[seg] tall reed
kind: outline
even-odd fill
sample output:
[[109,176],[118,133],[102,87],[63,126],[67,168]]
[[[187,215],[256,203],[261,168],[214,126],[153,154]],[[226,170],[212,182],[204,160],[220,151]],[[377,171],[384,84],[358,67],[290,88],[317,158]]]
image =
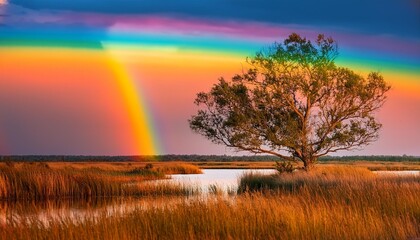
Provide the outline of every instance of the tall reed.
[[304,187],[310,188],[314,190],[321,188],[330,188],[335,187],[341,184],[359,184],[360,182],[376,180],[376,175],[367,169],[365,168],[353,167],[338,166],[334,167],[319,167],[309,172],[303,171],[297,171],[292,173],[288,173],[268,175],[265,174],[252,172],[244,174],[239,180],[238,192],[241,193],[247,191],[294,191]]
[[[351,201],[343,201],[339,199],[329,199],[325,196],[318,196],[312,199],[312,194],[304,191],[297,195],[266,194],[256,193],[242,195],[231,201],[219,197],[186,201],[173,205],[169,204],[146,208],[140,208],[130,213],[108,216],[105,212],[97,218],[88,218],[77,223],[71,219],[51,220],[47,225],[36,219],[26,222],[15,222],[8,226],[0,226],[0,237],[14,239],[164,239],[408,239],[420,236],[420,230],[419,205],[413,195],[418,194],[420,190],[418,186],[414,188],[392,189],[384,188],[392,198],[386,200],[383,195],[371,194],[368,199],[372,202],[355,199]],[[386,201],[385,205],[394,204],[400,205],[397,209],[390,211],[382,205],[381,201]]]
[[202,172],[202,170],[198,167],[194,165],[185,163],[170,163],[157,167],[157,171],[162,172],[163,172],[166,174],[201,174]]
[[137,182],[147,179],[158,179],[165,178],[164,174],[160,172],[148,169],[132,170],[124,172],[115,172],[92,168],[88,169],[51,169],[45,164],[24,164],[19,166],[0,166],[0,201],[15,201],[19,200],[42,201],[50,199],[60,199],[69,198],[77,200],[85,200],[89,198],[98,197],[134,196],[172,194],[176,195],[189,194],[195,191],[179,184],[163,183],[145,187]]
[[[251,192],[247,191],[233,198],[225,198],[218,196],[186,200],[175,204],[162,204],[145,208],[139,208],[129,213],[110,216],[105,213],[96,218],[90,217],[77,223],[71,219],[51,220],[47,225],[36,219],[29,221],[15,221],[6,226],[0,226],[0,239],[151,239],[382,239],[414,239],[420,237],[420,184],[420,176],[404,177],[380,177],[362,169],[346,168],[324,168],[311,173],[297,173],[275,177],[269,180],[278,183],[273,190]],[[295,180],[300,183],[293,186]]]

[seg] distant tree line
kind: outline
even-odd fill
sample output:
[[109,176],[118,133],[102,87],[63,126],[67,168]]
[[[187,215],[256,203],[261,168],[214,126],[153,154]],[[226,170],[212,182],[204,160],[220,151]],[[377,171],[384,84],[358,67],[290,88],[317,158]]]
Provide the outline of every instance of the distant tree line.
[[[269,155],[251,155],[241,156],[219,155],[153,155],[113,156],[89,156],[67,155],[5,155],[0,157],[0,161],[3,162],[13,161],[20,162],[120,162],[143,161],[188,161],[192,162],[205,161],[219,161],[223,162],[236,161],[275,161],[279,158]],[[370,161],[388,161],[392,162],[399,161],[411,161],[416,162],[420,161],[420,156],[410,156],[404,155],[400,156],[372,155],[370,156],[325,156],[319,159],[322,161],[355,161],[359,160]]]

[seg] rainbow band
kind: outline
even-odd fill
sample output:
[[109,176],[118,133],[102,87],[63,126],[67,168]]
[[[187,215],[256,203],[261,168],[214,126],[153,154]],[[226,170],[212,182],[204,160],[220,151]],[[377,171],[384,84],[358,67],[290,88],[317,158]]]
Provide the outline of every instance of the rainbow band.
[[134,135],[135,139],[135,143],[138,148],[138,152],[142,155],[158,155],[160,151],[158,145],[157,136],[154,130],[153,122],[150,118],[151,114],[150,114],[140,91],[137,87],[134,80],[124,66],[119,61],[109,54],[109,66],[115,76],[116,81],[125,103]]
[[[212,71],[225,77],[240,71],[246,56],[251,56],[261,48],[269,46],[275,40],[280,41],[293,31],[313,39],[318,32],[301,26],[287,26],[271,25],[248,22],[243,23],[208,21],[195,21],[161,17],[143,17],[127,15],[83,14],[62,13],[56,16],[61,20],[48,26],[33,23],[43,23],[44,19],[34,15],[29,22],[15,28],[0,28],[0,48],[13,46],[19,48],[24,47],[68,49],[73,50],[85,49],[94,50],[106,57],[105,64],[112,72],[118,87],[117,97],[124,100],[124,110],[128,115],[130,135],[134,138],[135,148],[134,154],[151,155],[176,152],[179,144],[169,137],[159,139],[154,124],[152,110],[163,109],[170,104],[185,103],[180,101],[176,103],[158,99],[163,93],[165,89],[159,92],[150,94],[153,98],[147,101],[141,91],[149,85],[139,86],[139,74],[134,71],[130,71],[129,66],[144,67],[143,71],[148,73],[154,81],[166,81],[176,88],[178,84],[159,71],[162,65],[175,76],[182,77],[181,71],[188,71],[189,79],[193,78],[205,83],[210,87],[217,79]],[[418,106],[420,98],[420,69],[419,46],[417,40],[379,36],[348,34],[341,32],[331,32],[325,35],[331,35],[339,42],[340,54],[336,61],[337,65],[348,67],[364,74],[371,71],[379,71],[393,87],[389,103],[401,106],[412,104]],[[175,126],[168,123],[173,116],[185,118],[185,127],[189,112],[184,110],[186,105],[176,105],[180,111],[162,111],[159,115],[165,126]],[[178,134],[182,137],[188,136],[189,132],[171,132],[173,128],[163,128],[167,137]],[[192,88],[187,84],[184,88],[188,94],[198,91],[198,88]],[[402,107],[389,108],[388,114],[398,112]],[[165,140],[165,149],[169,152],[164,152],[159,145],[160,140]],[[410,111],[411,118],[416,119],[419,111]],[[157,104],[156,108],[151,108],[151,103]],[[402,117],[409,112],[401,112]],[[147,66],[158,66],[154,69]],[[78,23],[84,23],[79,28]]]
[[[2,48],[5,49],[15,48],[19,49],[26,48],[50,49],[54,47],[54,51],[60,52],[60,50],[92,50],[98,54],[105,55],[107,67],[111,72],[118,88],[118,92],[124,103],[124,107],[129,118],[131,133],[129,134],[133,137],[134,147],[132,154],[141,155],[160,155],[161,149],[153,122],[153,117],[149,111],[147,106],[146,101],[141,93],[141,88],[137,83],[136,79],[128,70],[125,65],[120,62],[109,50],[103,48],[102,44],[86,42],[77,42],[72,44],[62,43],[50,45],[48,41],[43,42],[39,41],[34,44],[30,41],[0,41],[0,53]],[[9,154],[10,150],[4,137],[0,137],[0,154]],[[127,144],[131,144],[129,141]]]

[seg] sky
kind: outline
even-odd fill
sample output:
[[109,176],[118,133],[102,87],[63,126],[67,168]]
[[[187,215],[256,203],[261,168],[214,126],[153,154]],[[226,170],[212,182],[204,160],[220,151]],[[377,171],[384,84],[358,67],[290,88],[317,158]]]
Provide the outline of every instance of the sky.
[[289,1],[265,0],[258,1],[242,0],[180,0],[176,1],[112,0],[0,0],[0,155],[139,155],[172,154],[243,154],[213,143],[189,129],[188,120],[198,109],[193,103],[197,92],[207,91],[222,77],[229,78],[246,68],[245,58],[273,43],[282,41],[294,32],[311,39],[320,33],[333,37],[338,43],[340,55],[336,59],[337,65],[348,67],[363,75],[373,71],[379,71],[392,86],[386,104],[375,114],[383,126],[378,141],[357,151],[339,151],[338,155],[420,155],[420,14],[420,0],[320,1],[303,0]]

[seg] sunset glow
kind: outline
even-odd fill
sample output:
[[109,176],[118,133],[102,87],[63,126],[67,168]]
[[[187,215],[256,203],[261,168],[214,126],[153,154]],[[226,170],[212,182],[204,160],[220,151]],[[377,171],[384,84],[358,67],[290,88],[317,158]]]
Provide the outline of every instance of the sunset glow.
[[233,153],[222,146],[215,146],[202,137],[191,133],[187,120],[197,109],[193,103],[196,93],[207,90],[221,77],[229,78],[247,68],[246,57],[276,41],[280,42],[291,33],[295,32],[312,39],[319,33],[331,36],[338,41],[340,54],[336,61],[338,65],[348,67],[366,75],[369,71],[379,71],[392,86],[388,101],[377,115],[384,125],[378,142],[355,154],[407,154],[420,155],[420,126],[417,122],[420,117],[420,47],[418,35],[410,36],[374,33],[320,25],[297,24],[241,19],[210,18],[191,15],[174,16],[169,14],[129,14],[118,12],[59,9],[54,11],[42,8],[37,9],[0,0],[1,23],[0,34],[0,154],[95,154],[99,155],[208,154],[228,154]]

